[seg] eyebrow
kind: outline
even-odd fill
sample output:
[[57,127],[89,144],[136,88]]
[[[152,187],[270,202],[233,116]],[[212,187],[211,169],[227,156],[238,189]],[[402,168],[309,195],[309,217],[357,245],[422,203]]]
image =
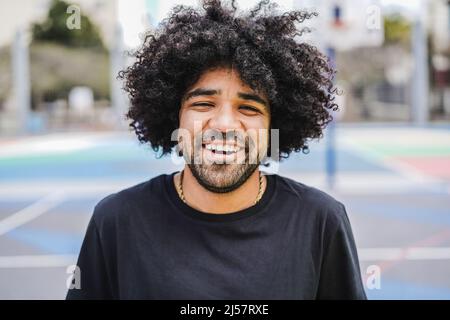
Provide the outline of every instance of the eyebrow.
[[[191,98],[199,96],[209,96],[216,95],[221,93],[221,90],[210,89],[204,88],[198,88],[192,91],[191,91],[185,96],[184,101],[188,100]],[[261,104],[268,108],[268,105],[266,101],[258,95],[257,94],[249,93],[238,92],[238,97],[245,100],[250,100]]]
[[185,97],[184,96],[184,101],[188,100],[194,97],[201,96],[208,96],[220,94],[221,91],[219,90],[210,89],[202,88],[198,88],[194,90],[187,93]]

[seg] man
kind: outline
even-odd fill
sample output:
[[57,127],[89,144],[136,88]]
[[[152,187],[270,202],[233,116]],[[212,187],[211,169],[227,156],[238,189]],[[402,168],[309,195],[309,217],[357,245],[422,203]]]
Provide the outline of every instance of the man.
[[323,55],[313,47],[293,39],[302,32],[295,24],[314,15],[301,11],[278,14],[272,4],[265,0],[247,14],[239,16],[233,1],[230,9],[217,1],[204,1],[202,10],[178,6],[156,31],[148,35],[143,46],[136,54],[137,61],[121,74],[132,103],[127,115],[140,141],[149,144],[163,155],[171,153],[174,147],[187,163],[182,171],[164,174],[109,196],[98,203],[88,227],[79,257],[80,287],[69,290],[67,299],[365,299],[354,240],[344,205],[322,191],[278,175],[263,175],[258,166],[270,158],[275,159],[278,153],[285,158],[293,151],[307,150],[307,139],[322,137],[322,129],[332,120],[329,110],[335,109],[332,79],[334,72]]

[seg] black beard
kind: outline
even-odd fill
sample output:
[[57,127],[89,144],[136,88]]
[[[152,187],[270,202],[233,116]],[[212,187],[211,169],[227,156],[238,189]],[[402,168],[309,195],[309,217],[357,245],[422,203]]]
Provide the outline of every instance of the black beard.
[[[218,186],[210,183],[207,177],[210,174],[205,173],[203,169],[208,169],[202,167],[205,165],[199,164],[187,164],[199,184],[203,187],[209,191],[216,193],[227,193],[235,190],[242,186],[255,171],[259,165],[257,164],[250,164],[247,163],[238,165],[243,167],[238,170],[242,172],[229,184],[222,186]],[[208,168],[226,168],[222,166],[227,166],[230,164],[213,164],[208,166]]]
[[[259,167],[259,163],[250,163],[250,143],[254,147],[254,142],[248,138],[244,138],[245,160],[243,163],[233,164],[216,164],[214,163],[206,165],[201,163],[199,164],[188,162],[188,166],[199,184],[207,190],[216,193],[227,193],[235,190],[244,184],[255,171]],[[234,167],[234,171],[230,172],[221,180],[230,179],[228,182],[221,181],[214,175],[224,175],[227,173],[227,169]],[[199,149],[197,154],[202,154],[202,145],[200,142],[203,136],[199,136],[196,145]],[[192,155],[190,159],[195,159]]]

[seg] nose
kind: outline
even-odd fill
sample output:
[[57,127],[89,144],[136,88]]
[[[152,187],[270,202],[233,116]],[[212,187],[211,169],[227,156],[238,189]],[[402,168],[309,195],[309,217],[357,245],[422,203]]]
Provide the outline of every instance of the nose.
[[229,131],[231,130],[242,129],[242,125],[237,115],[234,111],[231,104],[227,103],[223,103],[217,110],[209,120],[209,128],[217,130],[223,132]]

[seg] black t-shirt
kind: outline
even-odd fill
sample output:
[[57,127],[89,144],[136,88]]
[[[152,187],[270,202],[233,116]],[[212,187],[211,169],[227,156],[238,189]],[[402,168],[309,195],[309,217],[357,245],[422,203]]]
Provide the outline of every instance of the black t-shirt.
[[81,289],[70,289],[67,295],[67,299],[365,299],[354,239],[344,205],[327,194],[317,189],[278,175],[267,175],[267,187],[261,199],[256,205],[237,212],[226,214],[211,214],[196,210],[186,204],[179,198],[173,182],[175,172],[169,175],[163,174],[137,185],[108,196],[97,204],[87,229],[78,260]]

